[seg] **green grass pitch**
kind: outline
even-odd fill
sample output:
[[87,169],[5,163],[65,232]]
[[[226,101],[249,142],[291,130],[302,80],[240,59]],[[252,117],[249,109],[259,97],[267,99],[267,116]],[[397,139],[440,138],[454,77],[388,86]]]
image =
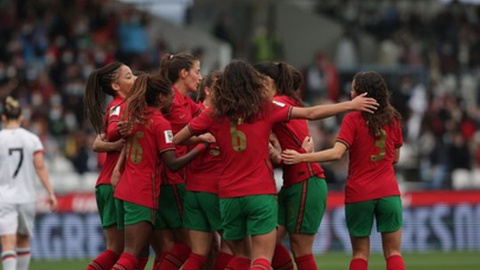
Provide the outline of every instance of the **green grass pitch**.
[[[407,270],[480,270],[480,251],[473,251],[471,252],[447,252],[419,253],[405,253],[404,256]],[[319,269],[332,270],[344,270],[348,269],[350,255],[345,253],[328,253],[317,256],[316,258]],[[90,260],[76,261],[68,261],[32,261],[30,268],[36,270],[84,270]],[[382,254],[372,254],[369,263],[369,270],[382,270],[386,269],[384,260]],[[147,270],[151,270],[151,264],[154,258],[151,258],[146,268]]]

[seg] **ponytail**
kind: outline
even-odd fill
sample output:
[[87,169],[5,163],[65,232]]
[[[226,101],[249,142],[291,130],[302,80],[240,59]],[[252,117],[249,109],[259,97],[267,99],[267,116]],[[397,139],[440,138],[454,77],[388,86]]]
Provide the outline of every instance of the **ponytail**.
[[94,129],[98,133],[104,133],[104,119],[105,113],[104,111],[106,95],[115,96],[116,92],[112,89],[111,85],[114,80],[117,79],[120,67],[125,64],[118,62],[114,62],[94,71],[88,76],[85,92],[84,100],[85,114],[90,121]]
[[184,69],[188,71],[192,68],[195,61],[199,61],[198,58],[189,53],[182,53],[172,54],[166,53],[162,59],[161,62],[159,73],[163,77],[168,79],[172,84],[178,81],[180,77],[179,76],[180,72]]

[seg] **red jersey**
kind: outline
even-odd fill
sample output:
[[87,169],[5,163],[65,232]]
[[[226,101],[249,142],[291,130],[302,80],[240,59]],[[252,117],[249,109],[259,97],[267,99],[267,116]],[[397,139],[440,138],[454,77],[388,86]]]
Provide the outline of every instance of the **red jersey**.
[[[218,177],[220,174],[223,167],[223,163],[221,155],[221,150],[217,143],[211,143],[208,148],[200,154],[188,165],[187,169],[186,190],[189,191],[205,192],[218,194]],[[198,104],[204,108],[203,104]]]
[[126,149],[125,168],[118,185],[115,190],[114,197],[129,202],[137,204],[154,209],[158,209],[158,198],[160,192],[161,172],[162,164],[160,155],[165,151],[174,150],[172,142],[173,137],[170,124],[162,115],[159,111],[152,108],[148,108],[150,114],[145,124],[135,126],[128,138]]
[[[126,103],[122,103],[124,98],[117,96],[109,103],[106,110],[105,121],[105,130],[106,132],[105,137],[108,141],[112,142],[120,139],[121,137],[120,133],[118,132],[117,123],[120,119],[122,113],[125,107]],[[96,186],[103,184],[110,184],[111,176],[120,154],[120,151],[111,151],[106,153],[106,157],[100,173],[96,183]]]
[[[303,140],[309,135],[308,125],[306,120],[297,119],[293,119],[288,122],[278,123],[273,126],[273,132],[276,134],[282,149],[292,149],[304,154],[306,152],[302,147]],[[324,172],[318,163],[312,162],[304,162],[292,165],[289,165],[282,163],[283,177],[283,186],[287,187],[306,180],[313,176],[316,176],[320,178],[325,178]],[[294,99],[287,96],[275,96],[274,99],[279,102],[294,106],[300,106]]]
[[[173,86],[174,94],[174,99],[171,111],[169,114],[165,115],[165,117],[170,123],[172,128],[173,136],[189,123],[192,118],[200,113],[201,109],[188,95],[184,96],[179,92],[177,88]],[[186,168],[182,168],[176,172],[172,172],[165,167],[165,175],[162,179],[162,184],[169,185],[185,183],[185,178]],[[187,146],[179,145],[175,145],[176,153],[177,157],[185,155],[188,151]]]
[[370,134],[367,126],[361,112],[353,112],[346,115],[343,119],[337,141],[346,145],[349,150],[349,165],[345,196],[346,203],[358,202],[399,195],[400,193],[396,179],[393,165],[395,149],[401,147],[403,143],[402,129],[400,124],[396,119],[392,125],[388,125],[383,128],[380,136],[374,137]]
[[216,178],[219,182],[218,193],[220,198],[229,198],[253,195],[276,194],[276,190],[275,181],[273,175],[273,168],[269,156],[268,150],[269,136],[272,125],[276,123],[288,121],[290,116],[291,107],[277,102],[267,104],[266,112],[264,117],[251,123],[235,123],[226,118],[218,119],[214,119],[207,109],[189,123],[189,128],[193,134],[201,134],[206,132],[210,132],[215,136],[217,143],[221,150],[222,167],[221,171]]

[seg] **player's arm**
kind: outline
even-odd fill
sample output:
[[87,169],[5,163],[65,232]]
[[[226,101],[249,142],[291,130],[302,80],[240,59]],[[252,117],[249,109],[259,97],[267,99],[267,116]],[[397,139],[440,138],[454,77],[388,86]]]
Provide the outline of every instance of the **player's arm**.
[[190,128],[189,124],[186,125],[186,126],[181,129],[178,133],[174,135],[172,143],[176,145],[183,144],[192,137],[194,136],[194,135]]
[[112,173],[111,180],[110,178],[112,187],[114,190],[118,184],[120,180],[121,174],[121,168],[122,168],[124,164],[125,158],[126,147],[124,146],[121,151],[120,155],[114,168]]
[[307,136],[304,139],[303,143],[302,141],[302,149],[304,149],[306,153],[313,153],[314,151],[314,144],[313,140],[311,136]]
[[121,151],[125,143],[125,139],[120,139],[116,141],[112,142],[109,142],[105,140],[105,135],[103,134],[98,134],[95,139],[92,146],[93,151],[98,152],[100,152]]
[[292,109],[290,117],[293,119],[301,119],[316,120],[326,118],[341,113],[352,110],[357,110],[366,112],[370,113],[374,113],[378,106],[378,104],[375,99],[366,97],[366,92],[351,100],[339,103],[320,105],[309,107],[292,107]]
[[289,164],[294,164],[302,162],[322,162],[338,160],[345,154],[348,149],[346,145],[340,142],[336,142],[332,148],[325,150],[317,152],[309,153],[298,153],[297,151],[289,149],[283,151],[282,156],[284,163]]
[[202,152],[208,147],[208,143],[201,143],[184,155],[183,156],[177,157],[175,152],[174,149],[163,152],[161,155],[162,160],[169,170],[173,172],[177,171],[182,168],[193,160],[196,156]]
[[36,172],[42,184],[48,195],[48,200],[51,210],[53,211],[57,209],[58,203],[48,175],[47,170],[45,165],[43,152],[39,151],[34,154],[34,159],[33,159]]
[[395,148],[394,153],[394,157],[393,164],[399,163],[398,162],[400,158],[400,148]]
[[269,154],[270,160],[271,160],[273,164],[280,164],[282,160],[281,153],[281,149],[276,149],[275,146],[274,147],[272,143],[269,143],[268,148],[269,146]]
[[215,137],[210,133],[206,133],[198,136],[193,136],[186,140],[181,143],[181,145],[196,145],[200,143],[215,143],[216,141]]
[[281,153],[282,151],[280,143],[275,133],[271,132],[269,138],[269,157],[273,164],[280,164],[281,162]]

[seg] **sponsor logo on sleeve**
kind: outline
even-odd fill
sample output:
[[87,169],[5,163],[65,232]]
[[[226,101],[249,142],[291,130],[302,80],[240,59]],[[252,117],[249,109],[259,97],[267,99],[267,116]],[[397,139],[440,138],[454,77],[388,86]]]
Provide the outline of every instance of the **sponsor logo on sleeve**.
[[280,107],[285,107],[286,105],[286,104],[275,100],[271,101],[274,102],[272,103]]
[[173,141],[173,134],[171,130],[166,130],[165,132],[164,130],[165,141],[168,143],[172,143]]
[[110,110],[110,116],[119,116],[120,114],[120,106],[114,106],[116,107],[112,107]]

